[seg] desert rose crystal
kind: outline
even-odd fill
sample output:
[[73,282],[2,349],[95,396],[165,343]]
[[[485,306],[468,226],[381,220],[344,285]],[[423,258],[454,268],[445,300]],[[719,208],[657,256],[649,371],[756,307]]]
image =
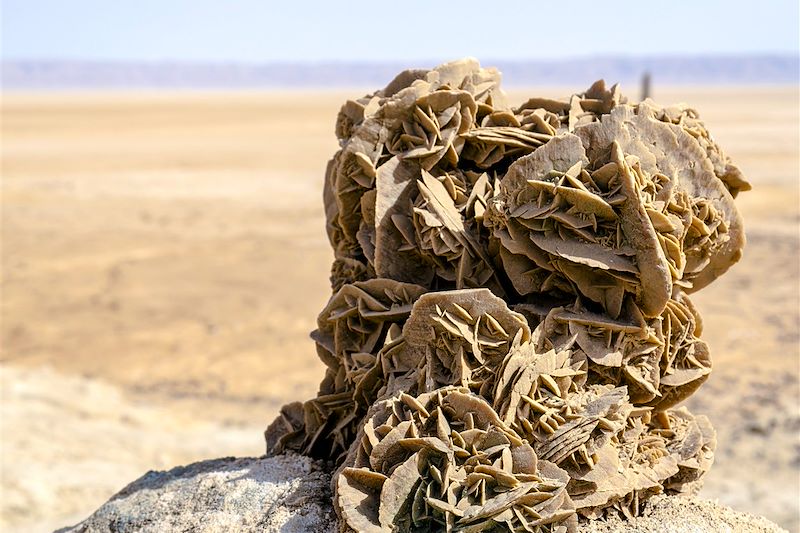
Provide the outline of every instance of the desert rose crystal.
[[427,70],[403,71],[384,89],[343,105],[334,128],[341,147],[327,166],[324,195],[328,235],[336,257],[330,274],[333,293],[312,336],[327,370],[316,398],[287,405],[265,433],[269,455],[291,450],[337,462],[333,481],[334,501],[342,531],[573,531],[579,521],[613,513],[632,518],[651,495],[688,491],[711,466],[717,438],[708,420],[675,406],[697,390],[712,370],[699,316],[688,295],[712,282],[741,257],[745,232],[733,198],[751,187],[714,141],[695,111],[684,106],[661,108],[649,100],[634,104],[599,80],[586,91],[562,100],[532,97],[516,109],[507,104],[498,72],[468,58]]

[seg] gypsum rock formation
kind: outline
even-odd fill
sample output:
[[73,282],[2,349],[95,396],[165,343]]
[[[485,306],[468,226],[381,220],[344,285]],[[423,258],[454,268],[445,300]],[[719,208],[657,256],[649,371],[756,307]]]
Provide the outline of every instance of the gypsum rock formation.
[[[707,346],[699,337],[703,325],[687,294],[708,285],[740,258],[745,236],[733,198],[750,186],[714,141],[694,110],[681,105],[662,109],[650,101],[629,105],[616,86],[607,89],[602,81],[564,101],[533,97],[518,108],[508,108],[495,69],[481,69],[475,60],[462,60],[427,71],[404,71],[383,90],[344,105],[335,124],[341,147],[327,167],[324,194],[328,233],[335,255],[331,278],[334,293],[312,336],[327,370],[317,398],[287,405],[265,433],[269,454],[290,450],[334,460],[343,468],[332,483],[343,530],[572,530],[575,515],[594,519],[613,510],[630,518],[652,494],[688,491],[712,463],[716,436],[707,419],[673,408],[706,380],[712,367]],[[475,431],[475,409],[486,414],[478,431],[506,434],[509,449],[525,445],[548,472],[521,471],[491,446],[465,447],[461,428]],[[519,474],[564,480],[565,497],[547,502],[545,515],[528,505],[533,497],[510,480]],[[474,411],[441,410],[441,401],[452,396]],[[468,469],[471,480],[441,476]],[[433,427],[441,417],[451,425]]]
[[335,505],[349,527],[356,531],[387,531],[393,528],[408,531],[429,531],[441,528],[470,531],[486,530],[494,524],[505,524],[511,530],[558,523],[573,529],[577,523],[574,508],[565,488],[570,477],[553,463],[538,461],[533,448],[501,420],[485,400],[464,388],[445,387],[414,397],[403,393],[375,405],[361,430],[358,445],[353,447],[338,475],[334,475],[336,492]]
[[573,341],[572,349],[584,353],[589,369],[590,383],[608,382],[626,385],[632,401],[638,405],[646,405],[662,410],[681,402],[694,392],[708,377],[711,371],[710,355],[707,344],[699,338],[702,328],[700,317],[688,297],[679,292],[675,298],[668,301],[663,314],[653,319],[644,319],[640,314],[636,322],[625,322],[587,311],[578,305],[550,308],[544,316],[540,307],[524,304],[516,305],[515,309],[526,315],[532,323],[542,322],[538,348],[564,346]]
[[327,365],[326,375],[320,386],[318,397],[304,403],[296,402],[283,407],[280,416],[267,435],[267,448],[274,451],[292,450],[316,457],[327,458],[343,458],[351,444],[368,409],[378,398],[378,392],[384,385],[377,360],[379,350],[400,335],[400,328],[410,314],[413,302],[427,291],[422,287],[383,279],[375,279],[344,286],[332,297],[318,317],[318,329],[311,334],[316,341],[318,356]]
[[[602,81],[566,101],[532,98],[516,110],[508,107],[499,87],[499,75],[492,69],[480,69],[475,60],[463,60],[426,72],[416,71],[400,74],[386,89],[344,105],[337,121],[337,132],[342,148],[329,163],[325,183],[325,199],[328,233],[336,258],[331,272],[334,290],[347,283],[379,276],[419,284],[433,290],[485,286],[501,296],[526,283],[513,264],[504,269],[482,223],[490,200],[501,191],[499,185],[510,165],[556,136],[572,131],[593,148],[587,156],[594,161],[616,137],[626,154],[638,156],[645,177],[667,181],[655,206],[666,210],[674,192],[688,191],[708,229],[696,223],[697,231],[726,233],[709,238],[716,244],[689,255],[699,263],[690,266],[682,285],[701,288],[737,260],[744,238],[732,195],[750,187],[714,142],[695,112],[687,108],[659,108],[651,102],[628,106],[616,86],[607,91]],[[643,227],[639,245],[642,249],[656,230]],[[571,164],[559,170],[566,172],[582,155],[568,154]],[[522,183],[511,175],[506,181],[519,188]],[[669,267],[654,265],[664,278]],[[572,219],[585,219],[587,214],[579,212]],[[655,214],[657,224],[665,222]]]
[[[602,510],[612,507],[631,517],[647,495],[660,493],[663,485],[671,491],[683,490],[709,467],[715,444],[713,431],[704,416],[696,419],[683,410],[663,413],[651,421],[651,408],[635,408],[627,400],[626,388],[609,385],[586,385],[585,356],[577,351],[537,353],[524,325],[504,341],[479,334],[480,322],[493,322],[492,314],[477,315],[478,310],[489,308],[495,313],[498,299],[485,290],[468,290],[425,294],[417,303],[402,337],[420,339],[416,346],[406,340],[407,350],[394,350],[394,358],[404,361],[416,360],[412,379],[389,380],[387,389],[402,389],[382,406],[393,405],[394,419],[381,418],[378,432],[370,414],[344,465],[361,465],[360,477],[371,475],[362,470],[388,459],[397,467],[397,455],[385,458],[387,444],[376,445],[386,439],[415,438],[426,433],[421,426],[430,428],[428,398],[453,388],[441,383],[461,385],[461,392],[472,396],[470,413],[492,412],[495,427],[507,427],[530,443],[539,459],[551,461],[568,472],[567,490],[579,512],[585,516],[599,516]],[[453,442],[460,443],[459,436],[443,439],[449,432],[440,427],[434,440],[425,442],[441,453],[456,453]],[[503,344],[499,362],[491,362],[496,353],[468,353],[474,343],[495,348]],[[423,415],[414,428],[407,423],[412,417],[402,413],[401,403]],[[351,522],[352,514],[344,516],[356,530],[365,530],[365,523]],[[356,507],[356,501],[348,500],[339,503],[341,509]],[[498,476],[515,473],[510,465],[493,465],[508,470]],[[414,527],[429,528],[430,523],[414,521]],[[401,391],[405,388],[415,394],[428,389],[417,398]],[[437,518],[446,527],[449,514]],[[444,309],[438,307],[451,299],[457,300]],[[426,316],[428,336],[420,322]],[[382,493],[379,482],[371,488]],[[526,523],[522,516],[515,517],[519,524]],[[409,454],[400,454],[402,461],[409,460]],[[447,507],[457,517],[460,511]],[[387,526],[385,514],[380,526]],[[371,462],[362,460],[366,453]],[[374,502],[382,501],[372,494]],[[502,327],[492,326],[497,333]]]
[[[373,434],[367,427],[372,411],[360,419],[343,424],[344,416],[356,417],[364,400],[363,390],[379,391],[371,395],[397,405],[427,405],[419,398],[458,386],[473,399],[471,405],[491,410],[495,418],[530,445],[538,458],[555,463],[568,474],[567,492],[581,516],[599,516],[609,507],[633,517],[646,497],[664,491],[684,491],[709,468],[715,445],[714,433],[705,417],[695,418],[684,410],[660,412],[654,417],[651,406],[634,407],[628,398],[628,386],[617,386],[626,375],[623,371],[598,373],[589,370],[589,356],[577,345],[580,334],[562,342],[564,334],[550,333],[573,323],[583,325],[593,319],[575,310],[554,309],[532,333],[524,316],[508,309],[505,302],[486,289],[428,292],[419,297],[410,312],[401,302],[393,316],[408,316],[400,332],[396,323],[384,327],[387,334],[371,365],[353,374],[362,377],[345,403],[351,409],[329,410],[327,419],[320,416],[326,395],[305,403],[306,418],[285,413],[266,431],[272,452],[295,448],[291,439],[319,439],[321,434],[334,443],[343,443],[356,427]],[[373,451],[375,439],[365,441],[363,434],[353,440],[345,465],[360,464],[361,471],[352,474],[362,481],[339,481],[336,491],[344,487],[362,492],[361,500],[338,504],[340,509],[361,508],[367,498],[380,507],[381,477],[364,472],[383,452],[382,446]],[[417,520],[412,526],[404,522],[404,508],[401,504],[393,515],[384,514],[383,521],[343,514],[345,521],[358,532],[385,525],[387,520],[395,521],[400,530],[431,527],[430,522]],[[393,435],[416,438],[424,432],[397,423],[409,420],[408,414],[396,414],[394,421],[381,420],[381,432],[394,431]],[[620,347],[648,341],[638,329],[635,335],[618,330]],[[330,448],[300,447],[301,451],[327,457],[339,455],[340,444]],[[368,465],[354,459],[353,453],[372,454],[376,459]],[[354,323],[361,325],[364,313],[336,312],[344,324],[349,314],[359,319]],[[365,295],[346,285],[332,302],[342,301],[342,293]],[[387,286],[387,280],[371,280],[357,285]],[[369,340],[377,337],[373,330],[361,327]],[[559,345],[558,349],[537,349],[537,345]],[[366,496],[364,482],[377,493]],[[445,528],[449,515],[437,516]],[[668,359],[673,350],[661,350],[661,356]],[[388,468],[371,471],[386,476]],[[453,442],[436,445],[439,452]],[[360,308],[356,299],[348,309]],[[588,385],[587,377],[600,384]],[[408,287],[395,281],[394,286]]]
[[[590,165],[580,137],[563,133],[532,154],[516,161],[500,181],[500,192],[491,203],[486,222],[500,242],[500,261],[519,294],[563,294],[564,299],[575,293],[598,304],[613,318],[619,317],[626,297],[632,298],[646,317],[659,316],[675,288],[687,290],[695,288],[694,281],[705,282],[712,275],[717,275],[739,258],[744,239],[738,214],[734,211],[726,218],[709,198],[698,198],[662,173],[646,174],[638,156],[624,154],[617,136],[604,145],[608,149],[595,155]],[[593,122],[577,131],[586,138],[596,133]]]

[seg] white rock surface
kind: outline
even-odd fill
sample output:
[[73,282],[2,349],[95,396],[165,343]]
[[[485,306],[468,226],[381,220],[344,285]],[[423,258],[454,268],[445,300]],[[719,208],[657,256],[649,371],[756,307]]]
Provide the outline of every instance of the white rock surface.
[[322,464],[303,456],[286,455],[270,458],[227,458],[204,461],[162,472],[149,472],[123,489],[88,518],[74,527],[61,529],[58,533],[133,532],[151,533],[170,531],[212,532],[249,532],[278,531],[287,533],[324,532],[334,531],[336,523],[330,500],[329,475]]
[[588,522],[579,528],[580,533],[613,533],[617,532],[632,533],[778,533],[786,531],[766,519],[739,512],[713,501],[687,497],[671,496],[655,496],[646,503],[642,515],[631,521],[626,521],[616,517],[603,521]]
[[[313,532],[323,533],[336,531],[336,518],[331,506],[330,476],[324,464],[299,455],[288,454],[269,458],[229,458],[209,460],[162,472],[149,472],[123,489],[87,519],[75,526],[61,529],[58,533],[117,533],[179,531],[204,532],[275,532],[290,533]],[[581,524],[579,533],[721,533],[728,532],[757,533],[776,533],[785,531],[765,519],[737,512],[714,502],[689,498],[658,496],[648,501],[641,517],[629,522],[617,518]]]

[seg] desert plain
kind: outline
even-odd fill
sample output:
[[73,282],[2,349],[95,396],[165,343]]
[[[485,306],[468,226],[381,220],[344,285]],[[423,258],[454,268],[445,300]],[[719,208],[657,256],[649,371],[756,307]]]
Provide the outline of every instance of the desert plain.
[[[308,334],[330,294],[328,276],[332,254],[326,239],[321,197],[325,163],[337,148],[333,123],[340,103],[367,91],[353,91],[20,93],[2,95],[2,293],[0,443],[0,531],[46,531],[78,521],[143,472],[213,457],[261,455],[264,451],[262,432],[284,402],[312,397],[324,372]],[[688,102],[700,112],[716,139],[751,180],[754,189],[736,199],[745,220],[748,243],[742,262],[693,298],[704,319],[704,338],[711,346],[714,370],[710,380],[687,402],[694,413],[709,415],[718,432],[717,458],[700,495],[770,519],[793,531],[800,530],[800,94],[797,87],[656,87],[653,96],[658,103]],[[510,90],[515,105],[531,95],[567,95],[584,87]]]

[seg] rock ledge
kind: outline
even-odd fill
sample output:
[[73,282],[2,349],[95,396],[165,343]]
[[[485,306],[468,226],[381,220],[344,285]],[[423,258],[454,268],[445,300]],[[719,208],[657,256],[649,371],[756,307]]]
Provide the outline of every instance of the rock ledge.
[[[336,530],[336,518],[331,506],[330,475],[326,465],[303,456],[288,454],[280,456],[261,458],[223,458],[204,461],[162,472],[149,472],[120,491],[88,518],[75,526],[61,529],[56,533],[119,533],[175,531],[210,532],[225,531],[252,532],[272,531],[285,533],[318,532],[332,532]],[[620,531],[634,533],[711,532],[780,532],[785,531],[765,519],[737,512],[712,501],[674,497],[655,497],[649,501],[642,516],[633,521],[615,519],[582,524],[578,530],[582,533],[608,533]]]

